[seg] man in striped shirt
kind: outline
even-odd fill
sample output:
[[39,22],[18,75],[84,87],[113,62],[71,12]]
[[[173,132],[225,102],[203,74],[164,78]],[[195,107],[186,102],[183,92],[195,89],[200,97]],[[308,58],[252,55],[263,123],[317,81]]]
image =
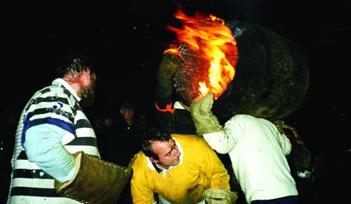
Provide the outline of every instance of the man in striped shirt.
[[[63,203],[67,204],[72,203],[81,203],[86,201],[83,199],[74,199],[61,196],[55,189],[56,182],[61,189],[73,180],[77,180],[77,173],[79,176],[81,162],[72,154],[80,152],[100,158],[95,133],[88,119],[84,113],[81,105],[91,105],[93,102],[96,77],[93,67],[87,57],[80,55],[71,55],[61,61],[57,69],[57,78],[53,80],[52,84],[36,92],[28,102],[23,110],[17,127],[14,154],[12,160],[12,169],[11,184],[8,203]],[[89,188],[94,189],[90,184]]]

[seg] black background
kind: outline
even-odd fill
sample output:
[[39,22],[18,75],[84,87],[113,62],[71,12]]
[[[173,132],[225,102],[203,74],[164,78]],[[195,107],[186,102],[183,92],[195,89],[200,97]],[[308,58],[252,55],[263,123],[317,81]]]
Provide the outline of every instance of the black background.
[[[104,113],[118,108],[118,102],[127,97],[138,101],[139,108],[151,112],[154,94],[155,76],[164,47],[171,36],[165,27],[169,22],[175,9],[175,2],[165,0],[143,1],[132,0],[127,2],[101,3],[97,4],[52,2],[45,4],[21,3],[2,6],[1,31],[1,95],[2,118],[7,117],[6,113],[10,110],[20,112],[25,102],[35,91],[51,82],[57,60],[70,51],[81,51],[92,57],[97,67],[97,101],[92,111]],[[236,14],[238,19],[259,23],[289,39],[297,44],[305,54],[310,68],[310,85],[304,102],[299,110],[294,113],[287,119],[296,126],[308,145],[318,157],[320,167],[316,190],[311,195],[312,199],[320,201],[331,198],[341,200],[340,196],[348,191],[340,186],[349,186],[350,179],[348,175],[351,150],[350,134],[348,130],[350,126],[350,65],[351,31],[349,6],[343,1],[322,2],[318,1],[273,1],[246,0],[246,7],[239,8],[243,3],[235,0],[215,1],[190,1],[184,1],[200,11],[208,12],[224,18],[231,18]],[[13,140],[13,135],[2,134],[2,156],[13,150],[8,141]],[[5,160],[0,163],[1,168],[8,168],[9,162]],[[2,189],[0,195],[4,197]]]

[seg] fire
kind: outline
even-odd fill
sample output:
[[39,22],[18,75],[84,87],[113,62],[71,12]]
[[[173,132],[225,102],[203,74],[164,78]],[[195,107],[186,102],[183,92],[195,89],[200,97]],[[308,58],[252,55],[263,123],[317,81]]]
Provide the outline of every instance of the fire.
[[[184,44],[194,53],[199,57],[207,62],[200,65],[204,66],[199,68],[203,70],[201,73],[206,73],[207,75],[203,81],[193,82],[198,85],[198,95],[204,95],[208,92],[211,91],[216,99],[222,95],[235,76],[235,65],[236,67],[238,53],[235,38],[230,28],[226,26],[223,19],[216,17],[212,15],[204,16],[198,13],[193,17],[185,15],[182,11],[179,10],[175,13],[175,17],[182,23],[182,28],[179,28],[168,26],[168,29],[176,33],[178,42]],[[169,53],[176,54],[181,56],[181,51],[173,46],[164,52]]]

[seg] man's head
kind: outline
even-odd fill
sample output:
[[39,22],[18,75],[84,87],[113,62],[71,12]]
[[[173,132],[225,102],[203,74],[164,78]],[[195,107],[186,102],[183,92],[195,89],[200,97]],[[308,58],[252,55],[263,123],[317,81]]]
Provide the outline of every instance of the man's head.
[[73,89],[77,92],[77,94],[81,99],[81,103],[84,105],[89,106],[93,104],[95,96],[95,87],[96,77],[95,73],[94,68],[89,58],[83,55],[77,54],[72,54],[60,61],[57,67],[56,72],[56,76],[62,78],[71,85]]
[[136,109],[135,104],[130,101],[123,101],[120,106],[120,113],[123,119],[130,125],[133,123],[134,115]]
[[169,168],[169,167],[178,165],[180,161],[180,156],[181,154],[175,141],[170,135],[169,133],[162,132],[161,130],[154,128],[152,128],[144,139],[142,146],[142,150],[145,155],[154,163],[164,168]]

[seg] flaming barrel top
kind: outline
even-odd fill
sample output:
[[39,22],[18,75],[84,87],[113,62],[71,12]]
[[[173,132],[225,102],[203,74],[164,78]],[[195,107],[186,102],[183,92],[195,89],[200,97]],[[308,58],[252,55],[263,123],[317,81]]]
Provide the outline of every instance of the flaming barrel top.
[[[300,107],[304,100],[309,81],[309,74],[307,65],[304,56],[294,43],[272,31],[262,26],[245,22],[232,21],[234,22],[226,22],[235,34],[237,53],[233,53],[237,60],[234,79],[230,82],[226,89],[217,99],[214,103],[213,112],[221,121],[225,121],[234,115],[239,113],[248,114],[273,120],[285,118]],[[206,59],[205,61],[195,52],[190,49],[181,55],[177,54],[170,57],[171,53],[166,53],[161,66],[176,66],[176,71],[172,77],[173,91],[185,104],[189,104],[198,93],[198,83],[208,71],[199,69],[199,67],[208,67]],[[162,90],[163,83],[158,83],[158,90]]]

